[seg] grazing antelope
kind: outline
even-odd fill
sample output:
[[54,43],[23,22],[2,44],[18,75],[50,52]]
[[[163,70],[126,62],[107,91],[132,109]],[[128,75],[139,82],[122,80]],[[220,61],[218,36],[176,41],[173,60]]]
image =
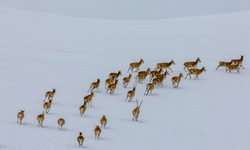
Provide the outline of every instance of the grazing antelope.
[[106,93],[109,91],[110,91],[110,94],[113,94],[115,89],[116,89],[117,83],[118,85],[118,80],[116,80],[114,84],[112,84],[108,85]]
[[54,94],[56,93],[56,89],[53,88],[53,91],[48,91],[46,92],[44,101],[45,103],[45,101],[48,96],[48,100],[53,100]]
[[197,75],[196,76],[194,79],[194,80],[199,78],[197,77],[204,71],[206,71],[205,67],[202,67],[202,69],[189,69],[187,74],[185,78],[186,79],[189,74],[191,80],[191,74]]
[[60,126],[61,128],[62,131],[62,127],[65,123],[65,120],[63,118],[59,118],[58,121],[58,130]]
[[45,102],[43,105],[44,111],[43,109],[43,114],[45,109],[46,110],[46,114],[50,111],[52,100],[49,100],[49,102]]
[[201,61],[199,57],[198,56],[195,62],[185,62],[184,64],[184,68],[185,72],[187,67],[187,69],[193,68],[197,68],[197,64],[200,62],[201,64]]
[[91,94],[86,96],[83,98],[85,104],[86,102],[89,106],[89,103],[92,107],[92,99],[94,96],[94,92],[91,92]]
[[114,83],[115,81],[115,77],[114,76],[111,78],[109,78],[105,80],[105,90],[107,86]]
[[[179,81],[180,83],[182,76],[183,78],[183,74],[181,72],[179,76],[176,76],[172,77],[171,81],[172,79],[172,82],[173,88],[177,88],[179,84]],[[177,84],[178,85],[175,84],[176,82]]]
[[91,92],[95,89],[99,90],[98,89],[100,83],[100,79],[98,77],[97,82],[95,82],[91,83],[90,87],[88,91],[88,93],[91,89]]
[[132,77],[132,73],[131,75],[130,73],[128,77],[123,78],[123,87],[126,88],[130,81]]
[[125,102],[126,102],[129,97],[128,103],[129,102],[130,102],[134,96],[135,94],[136,86],[133,86],[133,89],[127,92],[127,96]]
[[144,95],[146,95],[146,97],[149,93],[149,90],[151,95],[153,88],[154,90],[154,84],[150,83],[149,82],[146,86],[146,89]]
[[82,146],[82,145],[84,141],[84,137],[82,136],[82,132],[79,132],[79,136],[77,138],[78,144],[79,142],[79,147]]
[[137,83],[140,82],[138,83],[142,83],[145,78],[146,80],[147,75],[143,74],[138,74],[135,78]]
[[233,61],[229,62],[220,61],[216,69],[216,70],[220,67],[226,67],[232,63],[232,62]]
[[118,71],[118,73],[110,73],[109,76],[110,79],[114,78],[114,80],[118,79],[119,76],[122,75],[121,71]]
[[166,77],[166,74],[163,74],[163,76],[161,76],[158,78],[154,78],[152,82],[153,84],[158,86],[161,85],[162,85],[163,88],[163,81]]
[[97,127],[94,129],[95,136],[95,140],[97,136],[99,141],[99,137],[101,133],[101,128],[99,126],[95,126]]
[[228,67],[227,65],[226,72],[229,71],[231,74],[231,70],[236,70],[239,74],[240,67],[240,63],[232,65],[228,65]]
[[172,59],[169,63],[165,62],[166,63],[159,63],[157,64],[155,69],[153,70],[164,69],[167,71],[168,68],[169,70],[170,68],[171,72],[173,72],[172,69],[170,67],[171,65],[175,65],[175,63]]
[[240,64],[239,67],[242,67],[244,69],[243,65],[242,65],[244,57],[244,54],[243,56],[242,54],[240,59],[233,59],[231,60],[232,64],[236,64],[234,65],[239,64]]
[[139,106],[138,105],[138,100],[136,100],[137,104],[137,106],[132,112],[133,116],[132,121],[135,121],[133,120],[137,121],[138,119],[138,117],[140,113],[140,107],[143,101],[143,99],[141,102]]
[[105,115],[104,114],[100,120],[101,126],[102,128],[104,125],[104,129],[107,123],[107,119]]
[[25,116],[24,113],[25,110],[20,110],[22,111],[18,112],[17,116],[18,120],[17,118],[17,122],[18,124],[20,120],[20,126],[22,122],[22,120],[24,117]]
[[82,117],[87,108],[87,103],[85,101],[84,104],[79,107],[81,117]]
[[161,68],[159,71],[151,71],[150,74],[150,83],[152,81],[153,77],[164,72],[163,71]]
[[139,62],[136,62],[130,63],[129,68],[127,72],[129,72],[130,69],[133,73],[133,69],[136,68],[136,72],[135,70],[136,73],[138,71],[140,66],[142,65],[140,64],[144,63],[144,61],[142,58]]
[[44,115],[44,113],[37,116],[38,123],[38,126],[43,127],[42,125],[45,118]]

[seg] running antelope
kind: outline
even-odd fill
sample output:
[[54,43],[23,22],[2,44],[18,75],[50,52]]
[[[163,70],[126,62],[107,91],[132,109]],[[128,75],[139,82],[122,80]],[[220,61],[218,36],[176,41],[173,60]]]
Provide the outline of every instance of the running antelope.
[[44,113],[37,116],[38,123],[38,126],[43,127],[42,125],[45,118],[44,115]]
[[240,64],[239,67],[242,67],[244,69],[243,65],[242,65],[244,57],[244,54],[243,56],[242,54],[240,59],[233,59],[231,60],[232,64],[236,64],[234,65],[239,64]]
[[135,77],[136,81],[134,82],[136,82],[139,83],[137,82],[142,83],[145,78],[146,80],[147,75],[143,74],[139,74]]
[[79,107],[81,117],[82,117],[87,108],[87,103],[85,101],[84,104]]
[[175,63],[172,59],[168,64],[168,62],[160,63],[157,64],[155,70],[161,69],[165,69],[167,72],[167,69],[170,69],[172,71],[170,72],[174,72],[172,70],[170,67],[172,66],[170,65],[175,65]]
[[46,114],[50,111],[52,100],[49,100],[49,102],[45,102],[43,105],[44,111],[43,109],[43,114],[45,109],[46,113]]
[[100,120],[101,126],[102,128],[104,125],[104,129],[107,123],[107,119],[105,115],[104,114]]
[[22,122],[22,120],[24,117],[25,116],[24,113],[25,110],[20,110],[22,111],[18,112],[17,116],[18,120],[17,118],[17,122],[18,124],[20,120],[20,126]]
[[201,62],[199,57],[198,57],[195,62],[185,62],[184,64],[184,68],[185,72],[187,67],[187,69],[193,68],[197,68],[197,64],[200,62]]
[[82,136],[82,132],[79,132],[79,136],[77,138],[78,144],[79,142],[79,147],[82,146],[82,145],[84,141],[84,137]]
[[232,65],[228,65],[228,67],[227,65],[226,72],[229,71],[231,74],[231,70],[236,70],[239,74],[240,67],[240,63]]
[[86,102],[87,104],[92,106],[92,99],[94,96],[94,92],[91,92],[91,94],[86,96],[83,98],[85,104]]
[[163,81],[166,77],[167,74],[163,74],[163,76],[159,76],[159,77],[153,79],[152,82],[153,84],[158,86],[162,85],[163,88]]
[[220,61],[216,69],[216,70],[220,67],[226,67],[232,63],[232,62],[233,61],[229,62]]
[[45,101],[48,96],[48,100],[53,100],[54,94],[56,93],[56,89],[53,88],[53,91],[48,91],[46,92],[44,101],[45,103]]
[[139,62],[136,62],[130,63],[129,68],[127,72],[129,72],[130,69],[133,73],[133,69],[136,68],[136,72],[135,70],[136,73],[138,71],[140,66],[142,65],[140,64],[144,63],[144,61],[142,58]]
[[115,81],[115,77],[113,75],[113,78],[109,78],[105,80],[105,90],[107,86],[114,83]]
[[135,94],[136,86],[133,86],[133,90],[131,90],[127,92],[127,96],[125,102],[126,102],[129,97],[128,103],[129,102],[130,102],[134,96]]
[[191,74],[196,75],[196,78],[195,76],[194,80],[199,78],[197,77],[204,71],[206,71],[205,67],[202,67],[202,69],[189,69],[187,74],[185,78],[186,79],[189,74],[191,80]]
[[99,126],[95,126],[97,127],[94,129],[95,136],[95,140],[97,136],[99,141],[99,137],[101,133],[101,128]]
[[151,71],[150,74],[150,83],[152,81],[153,77],[164,72],[163,71],[161,68],[159,71]]
[[143,99],[141,102],[139,106],[138,105],[138,100],[136,100],[137,104],[137,106],[132,112],[133,116],[132,121],[135,121],[133,120],[137,121],[138,119],[138,117],[140,113],[140,107],[143,101]]
[[138,75],[142,75],[146,76],[150,74],[151,71],[149,67],[147,70],[148,71],[140,71],[136,74]]
[[132,77],[132,73],[131,75],[130,73],[128,77],[124,77],[123,80],[123,87],[126,88],[130,81]]
[[62,126],[65,124],[65,120],[63,118],[59,118],[58,121],[58,130],[60,128],[62,131]]
[[149,90],[151,95],[153,88],[154,90],[154,84],[150,83],[149,82],[146,86],[146,89],[144,95],[146,95],[146,97],[149,93]]
[[110,79],[114,78],[114,80],[118,79],[119,76],[122,75],[121,71],[118,71],[118,73],[110,73],[109,76]]
[[115,89],[116,89],[117,83],[118,85],[118,80],[116,80],[114,84],[112,84],[108,85],[106,93],[109,91],[110,91],[110,94],[113,94]]
[[158,78],[165,77],[164,80],[167,76],[168,75],[169,75],[168,71],[166,70],[164,74],[158,74],[154,76],[154,78]]
[[91,89],[91,92],[95,89],[99,90],[98,89],[100,83],[100,79],[98,77],[97,82],[95,82],[91,83],[90,87],[88,91],[88,93]]
[[[179,84],[179,81],[180,83],[182,76],[183,78],[183,74],[181,72],[179,76],[176,76],[172,77],[171,81],[172,79],[172,82],[173,88],[177,88]],[[177,82],[177,86],[176,84]]]

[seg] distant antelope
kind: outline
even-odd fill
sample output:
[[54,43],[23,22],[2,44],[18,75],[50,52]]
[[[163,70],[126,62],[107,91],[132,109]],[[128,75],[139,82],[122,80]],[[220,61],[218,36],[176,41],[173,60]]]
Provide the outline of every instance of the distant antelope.
[[111,78],[109,78],[105,80],[105,90],[107,86],[114,83],[115,81],[115,77],[114,76]]
[[43,114],[45,109],[46,110],[46,114],[50,111],[52,100],[49,100],[49,102],[45,102],[43,105],[44,111],[43,109]]
[[53,100],[54,94],[56,93],[56,89],[53,88],[53,91],[48,91],[46,92],[44,101],[45,103],[45,101],[48,96],[48,100]]
[[173,72],[172,69],[170,67],[171,65],[175,65],[175,63],[172,59],[168,64],[168,62],[162,63],[158,63],[156,66],[155,70],[161,69],[165,69],[167,71],[168,68],[169,70],[170,68],[171,72]]
[[231,70],[236,70],[239,74],[240,67],[240,63],[232,65],[228,65],[228,67],[227,65],[226,72],[229,71],[231,74]]
[[232,64],[236,64],[234,65],[239,64],[239,67],[242,67],[244,69],[243,65],[242,65],[244,57],[244,54],[243,56],[242,54],[240,59],[233,59],[231,60]]
[[139,62],[136,62],[130,63],[129,68],[127,72],[129,72],[130,69],[133,73],[133,69],[136,68],[136,72],[135,70],[136,73],[138,71],[140,66],[142,65],[140,64],[144,63],[144,61],[142,58]]
[[152,82],[153,84],[158,86],[161,85],[162,85],[163,88],[163,81],[166,77],[168,75],[164,73],[163,75],[153,79]]
[[59,118],[58,121],[58,130],[60,128],[62,131],[62,126],[65,124],[65,120],[63,118]]
[[97,136],[99,141],[99,137],[101,133],[101,128],[99,126],[95,126],[97,127],[94,129],[95,136],[95,140]]
[[137,104],[137,106],[132,112],[133,116],[132,121],[135,121],[133,120],[137,121],[138,119],[138,117],[140,113],[140,107],[143,101],[143,99],[141,102],[139,106],[138,105],[138,100],[136,100]]
[[116,80],[114,84],[112,84],[108,85],[106,93],[109,91],[110,91],[110,94],[113,94],[115,89],[116,89],[116,85],[117,87],[118,80]]
[[79,136],[77,138],[78,144],[79,142],[79,147],[82,146],[82,145],[84,141],[84,137],[82,136],[82,132],[79,132]]
[[88,91],[88,92],[91,91],[91,92],[95,89],[99,90],[98,89],[100,83],[100,79],[98,77],[97,82],[95,82],[91,83],[90,87]]
[[102,128],[104,125],[104,129],[107,123],[107,119],[105,115],[104,114],[100,120],[101,126]]
[[41,114],[37,116],[38,124],[38,126],[43,127],[42,125],[44,120],[45,119],[44,114]]
[[92,106],[92,99],[94,96],[94,92],[91,92],[91,94],[84,97],[83,99],[86,104],[87,102],[87,104]]
[[220,67],[226,67],[232,63],[232,62],[233,61],[229,62],[220,61],[216,69],[216,70]]
[[[172,77],[171,81],[172,79],[172,82],[173,88],[177,88],[179,84],[179,81],[180,83],[182,76],[183,78],[183,74],[181,72],[179,76],[176,76]],[[177,82],[177,86],[176,84]]]
[[125,102],[126,102],[129,97],[128,103],[129,102],[130,102],[134,96],[135,94],[136,86],[133,86],[133,89],[127,92],[127,96]]
[[193,68],[197,68],[197,64],[202,61],[200,59],[198,56],[195,62],[185,62],[184,64],[184,68],[185,72],[187,67],[187,69]]
[[18,112],[17,116],[18,120],[17,118],[17,122],[18,124],[20,120],[20,126],[22,122],[22,120],[24,117],[25,116],[24,113],[25,110],[20,110],[22,111]]
[[198,79],[198,76],[204,71],[206,71],[205,67],[202,67],[202,69],[189,69],[187,74],[185,78],[186,79],[189,74],[191,80],[191,74],[195,75],[197,76],[193,79]]
[[114,78],[115,80],[118,79],[119,76],[122,75],[121,71],[118,71],[118,73],[110,73],[109,76],[110,79]]
[[142,83],[144,79],[145,80],[147,76],[148,75],[142,74],[137,74],[137,76],[135,78],[137,83]]
[[153,77],[164,72],[163,71],[161,68],[159,71],[151,71],[150,74],[150,83],[152,81]]
[[153,88],[154,90],[154,84],[150,83],[149,82],[146,86],[146,89],[144,95],[146,95],[146,97],[149,93],[149,90],[151,95]]
[[132,77],[132,73],[131,75],[130,73],[128,77],[124,77],[123,80],[123,87],[126,88],[130,81]]
[[87,103],[85,101],[84,104],[79,107],[81,117],[82,117],[87,108]]

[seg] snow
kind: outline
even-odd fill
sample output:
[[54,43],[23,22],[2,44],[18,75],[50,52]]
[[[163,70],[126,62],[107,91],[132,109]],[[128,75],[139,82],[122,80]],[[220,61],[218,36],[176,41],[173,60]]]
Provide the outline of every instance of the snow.
[[[234,149],[248,150],[250,146],[248,141],[250,137],[249,100],[249,65],[250,11],[229,14],[151,21],[132,21],[94,20],[60,16],[12,9],[1,7],[0,12],[1,25],[0,30],[0,64],[1,73],[0,84],[1,98],[0,121],[0,149],[72,149],[79,148],[76,139],[80,131],[85,138],[83,149],[108,149],[112,150],[143,149],[204,150],[218,149],[236,150]],[[164,87],[157,87],[153,90],[152,95],[144,96],[145,86],[149,82],[149,78],[141,84],[137,85],[136,94],[131,102],[125,102],[127,91],[132,89],[134,79],[125,90],[122,85],[122,78],[129,75],[127,71],[129,64],[140,60],[142,57],[145,62],[139,70],[145,70],[149,67],[153,70],[158,62],[168,62],[172,59],[176,62],[164,83]],[[187,72],[183,71],[183,63],[187,61],[194,61],[198,56],[201,60],[197,68],[205,66],[207,71],[201,74],[198,80],[191,80],[182,78],[178,88],[172,88],[171,77],[176,76],[182,72],[185,78]],[[101,78],[101,84],[93,99],[93,106],[88,106],[84,116],[80,117],[79,108],[83,103],[83,97],[89,94],[87,91],[91,83],[95,82],[97,78]],[[38,127],[36,118],[43,110],[44,93],[56,88],[56,92],[50,112],[46,114],[43,128]],[[239,72],[225,73],[225,68],[216,69],[219,61],[228,61],[239,57],[244,54],[244,68]],[[113,96],[105,93],[104,82],[110,72],[115,72],[119,70],[123,72]],[[101,115],[106,115],[108,121],[106,129],[102,129],[100,140],[95,140],[94,133],[95,125],[100,125]],[[138,122],[132,122],[132,111],[136,106],[135,99],[143,100]],[[26,111],[22,126],[16,123],[16,115],[21,109]],[[62,130],[58,130],[57,122],[58,118],[64,118],[66,122]],[[131,76],[135,77],[136,73]]]

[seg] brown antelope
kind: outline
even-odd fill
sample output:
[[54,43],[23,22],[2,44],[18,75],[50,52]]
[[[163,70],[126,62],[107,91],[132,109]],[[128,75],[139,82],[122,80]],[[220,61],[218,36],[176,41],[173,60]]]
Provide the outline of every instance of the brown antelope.
[[79,142],[79,147],[82,146],[82,145],[84,141],[84,137],[82,136],[82,132],[79,132],[79,136],[77,138],[78,144]]
[[163,88],[163,81],[166,77],[168,75],[164,73],[163,76],[159,76],[158,78],[154,78],[152,82],[153,84],[158,86],[161,85],[162,85]]
[[133,120],[137,121],[138,119],[138,117],[140,113],[140,107],[143,101],[143,99],[141,102],[139,106],[138,105],[138,100],[136,100],[137,104],[137,106],[132,112],[133,116],[132,121],[135,121]]
[[151,71],[150,74],[150,83],[152,81],[153,77],[164,72],[163,71],[161,68],[159,71]]
[[[177,88],[179,84],[179,81],[180,83],[182,76],[183,78],[183,74],[181,72],[179,76],[176,76],[172,77],[171,81],[172,79],[172,82],[173,88]],[[177,82],[177,86],[176,84]]]
[[43,114],[45,109],[46,110],[46,114],[50,111],[52,100],[49,100],[49,102],[45,102],[43,105],[44,111],[43,109]]
[[136,72],[135,70],[136,73],[138,71],[140,66],[142,65],[140,64],[144,63],[144,61],[142,58],[139,62],[136,62],[130,63],[129,68],[127,72],[129,72],[130,69],[133,73],[133,69],[136,68]]
[[100,79],[98,77],[97,82],[95,82],[91,83],[90,87],[88,91],[88,92],[91,91],[91,92],[95,89],[99,90],[98,89],[100,83]]
[[187,69],[193,68],[197,68],[197,64],[200,62],[201,63],[200,59],[198,56],[195,62],[185,62],[184,64],[184,68],[185,72],[187,67]]
[[20,126],[22,122],[22,120],[24,117],[25,116],[24,113],[25,110],[20,110],[22,111],[18,112],[17,116],[18,120],[17,118],[17,122],[18,124],[20,120]]
[[102,128],[104,125],[104,129],[107,123],[107,119],[105,115],[104,114],[100,120],[101,126]]
[[142,74],[138,74],[135,78],[136,82],[139,83],[137,82],[142,83],[143,81],[144,80],[145,80],[147,76],[148,75]]
[[130,102],[134,96],[135,94],[136,86],[133,86],[133,89],[127,92],[127,96],[125,102],[126,102],[129,97],[128,103],[129,102]]
[[85,104],[86,102],[87,104],[92,106],[92,99],[94,96],[94,92],[91,92],[91,94],[86,96],[83,98]]
[[244,57],[244,54],[243,56],[242,54],[240,59],[233,59],[231,60],[232,64],[236,64],[234,65],[239,64],[240,64],[239,67],[242,67],[244,69],[243,65],[242,65]]
[[61,129],[62,131],[62,127],[65,123],[65,120],[63,118],[59,118],[58,121],[58,130],[60,126]]
[[123,87],[126,88],[130,81],[132,77],[132,73],[131,75],[130,73],[128,77],[123,78]]
[[149,67],[147,70],[148,71],[140,71],[136,74],[138,75],[142,75],[146,76],[150,74],[151,71]]
[[216,70],[220,67],[226,67],[232,63],[232,62],[233,61],[229,62],[220,61],[216,69]]
[[169,75],[168,71],[164,71],[166,72],[163,74],[158,74],[153,77],[156,78],[160,78],[164,77],[164,80],[167,76],[168,75]]
[[48,100],[53,100],[54,94],[56,93],[56,89],[53,89],[53,91],[48,91],[46,92],[44,101],[44,103],[46,99],[48,96]]
[[196,78],[195,76],[194,80],[199,78],[197,77],[204,71],[206,71],[205,67],[202,67],[202,69],[189,69],[187,74],[185,78],[186,79],[189,74],[191,80],[191,74],[196,75]]
[[239,74],[240,67],[240,63],[232,65],[228,65],[228,67],[227,65],[226,72],[229,71],[231,74],[231,70],[236,70]]
[[99,137],[101,133],[101,128],[99,126],[95,126],[97,127],[94,129],[95,136],[95,140],[97,136],[99,141]]
[[109,78],[105,80],[105,90],[107,86],[114,83],[115,81],[115,77],[113,75],[113,78]]
[[85,101],[84,104],[79,107],[81,117],[82,117],[87,108],[87,103]]
[[109,76],[110,79],[114,78],[114,80],[118,79],[119,76],[122,75],[121,71],[118,71],[118,73],[110,73]]
[[109,91],[110,91],[110,94],[113,94],[115,89],[116,89],[117,83],[118,85],[118,80],[116,80],[114,84],[112,84],[108,85],[106,93]]
[[172,70],[170,67],[172,66],[170,65],[175,65],[175,63],[172,59],[168,64],[168,62],[162,63],[158,63],[156,66],[155,70],[161,69],[165,69],[166,72],[168,68],[169,69],[172,71],[170,72],[174,72]]
[[38,123],[38,126],[43,127],[42,125],[45,118],[44,115],[44,113],[37,116]]
[[153,88],[154,90],[154,84],[150,83],[149,82],[146,86],[146,89],[144,95],[146,95],[146,97],[149,93],[149,90],[151,95]]

